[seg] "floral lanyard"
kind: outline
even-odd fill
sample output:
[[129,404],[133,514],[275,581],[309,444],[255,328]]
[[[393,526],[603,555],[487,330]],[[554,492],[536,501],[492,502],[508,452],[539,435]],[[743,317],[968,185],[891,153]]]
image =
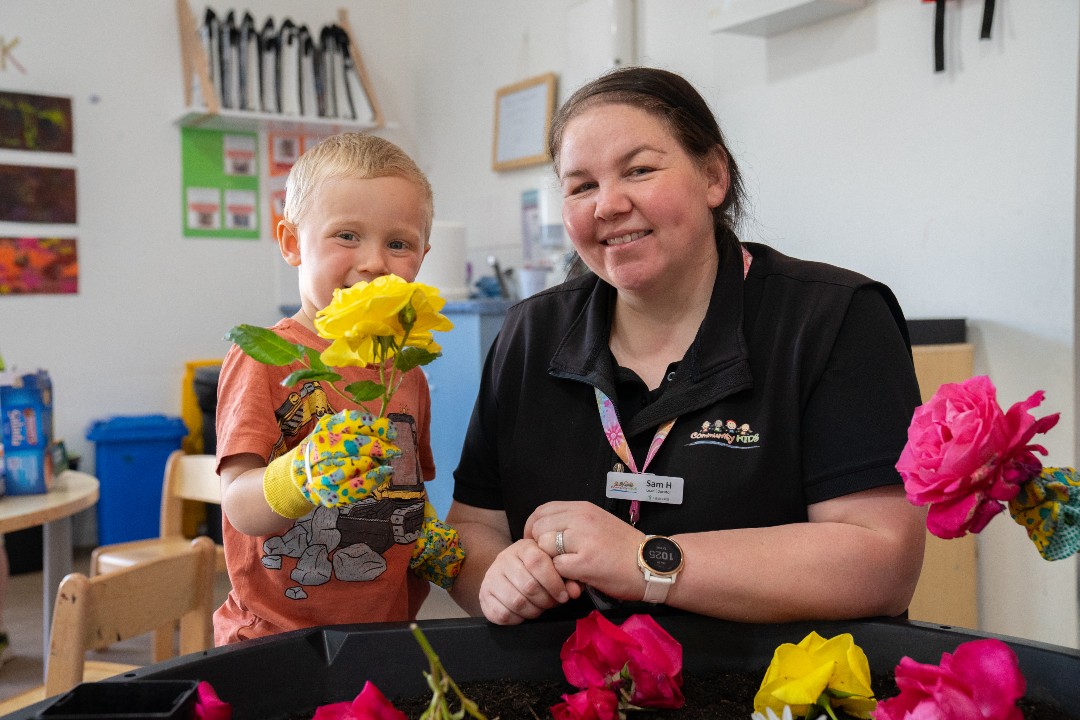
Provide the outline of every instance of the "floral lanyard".
[[[632,455],[612,400],[598,388],[593,387],[601,421],[607,440],[613,450],[631,472],[637,474],[644,474],[648,466],[667,437],[678,418],[673,418],[659,427],[651,442],[644,462],[639,470]],[[631,500],[630,511],[630,525],[635,526],[640,516],[640,500]],[[743,274],[745,279],[752,261],[752,256],[745,247],[740,246],[743,265]]]
[[[659,427],[652,440],[644,462],[639,470],[633,457],[620,423],[612,400],[598,388],[594,388],[595,395],[602,425],[607,439],[613,450],[631,472],[636,474],[644,473],[675,423],[677,418],[671,419]],[[630,523],[635,526],[640,516],[640,500],[631,500],[630,511]]]

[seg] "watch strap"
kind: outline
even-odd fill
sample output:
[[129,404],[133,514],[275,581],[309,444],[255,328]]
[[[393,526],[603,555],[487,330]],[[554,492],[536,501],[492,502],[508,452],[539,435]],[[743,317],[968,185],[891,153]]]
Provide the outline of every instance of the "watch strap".
[[646,586],[643,601],[656,604],[663,603],[666,599],[670,589],[674,583],[674,576],[665,577],[654,575],[650,571],[645,571],[644,574],[646,582]]

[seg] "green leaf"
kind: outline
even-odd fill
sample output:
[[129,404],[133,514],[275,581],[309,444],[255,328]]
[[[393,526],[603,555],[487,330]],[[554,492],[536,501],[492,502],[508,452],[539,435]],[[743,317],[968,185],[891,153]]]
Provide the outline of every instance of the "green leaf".
[[406,372],[416,367],[428,364],[437,358],[441,356],[441,353],[433,353],[420,348],[410,346],[403,349],[395,356],[394,365],[396,369]]
[[831,720],[838,720],[837,716],[832,707],[828,695],[829,689],[826,689],[818,698],[815,704],[808,707],[806,718],[816,718],[821,716],[821,713],[826,713]]
[[305,368],[290,373],[286,378],[281,381],[281,386],[288,387],[304,382],[315,381],[322,381],[335,382],[341,379],[340,375],[333,371]]
[[385,390],[384,386],[371,381],[366,380],[349,384],[345,389],[357,402],[358,404],[382,397]]
[[232,341],[245,353],[261,363],[276,366],[283,366],[299,360],[303,357],[305,348],[303,345],[287,342],[271,330],[256,326],[243,324],[234,327],[226,334],[225,339]]
[[309,364],[312,369],[328,372],[332,372],[331,368],[322,361],[320,352],[310,347],[305,347],[304,350]]

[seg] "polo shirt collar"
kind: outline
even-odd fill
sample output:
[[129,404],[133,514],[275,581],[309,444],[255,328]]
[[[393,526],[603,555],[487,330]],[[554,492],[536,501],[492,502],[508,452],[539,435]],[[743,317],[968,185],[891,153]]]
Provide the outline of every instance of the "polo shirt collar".
[[[741,249],[738,245],[723,249],[709,309],[696,337],[661,397],[638,413],[624,432],[630,435],[678,416],[707,406],[721,398],[753,385],[746,343],[743,336],[743,267]],[[616,295],[615,288],[594,276],[594,285],[581,311],[564,336],[551,360],[548,374],[589,384],[615,398],[613,358],[607,345]]]

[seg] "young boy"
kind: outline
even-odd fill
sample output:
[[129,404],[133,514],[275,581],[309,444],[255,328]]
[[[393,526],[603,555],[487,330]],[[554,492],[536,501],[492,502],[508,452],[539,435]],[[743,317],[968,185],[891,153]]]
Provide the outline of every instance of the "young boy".
[[[273,367],[254,360],[234,346],[225,359],[220,377],[217,416],[217,453],[222,486],[223,540],[232,589],[214,617],[216,645],[317,625],[413,620],[429,590],[428,582],[409,572],[410,557],[424,513],[424,481],[435,477],[429,434],[430,395],[423,372],[408,371],[386,414],[398,433],[394,443],[401,451],[386,489],[358,503],[334,508],[310,505],[288,479],[292,451],[318,427],[360,433],[353,411],[360,409],[323,380],[285,388],[280,381],[299,366]],[[413,282],[426,253],[433,214],[432,188],[420,169],[397,145],[373,136],[345,134],[328,138],[303,154],[289,173],[283,217],[275,231],[283,258],[298,269],[301,309],[292,317],[278,322],[272,329],[283,339],[322,351],[330,344],[314,331],[315,314],[330,303],[334,290],[391,274]],[[337,389],[362,380],[379,381],[376,368],[337,368],[343,377]]]

